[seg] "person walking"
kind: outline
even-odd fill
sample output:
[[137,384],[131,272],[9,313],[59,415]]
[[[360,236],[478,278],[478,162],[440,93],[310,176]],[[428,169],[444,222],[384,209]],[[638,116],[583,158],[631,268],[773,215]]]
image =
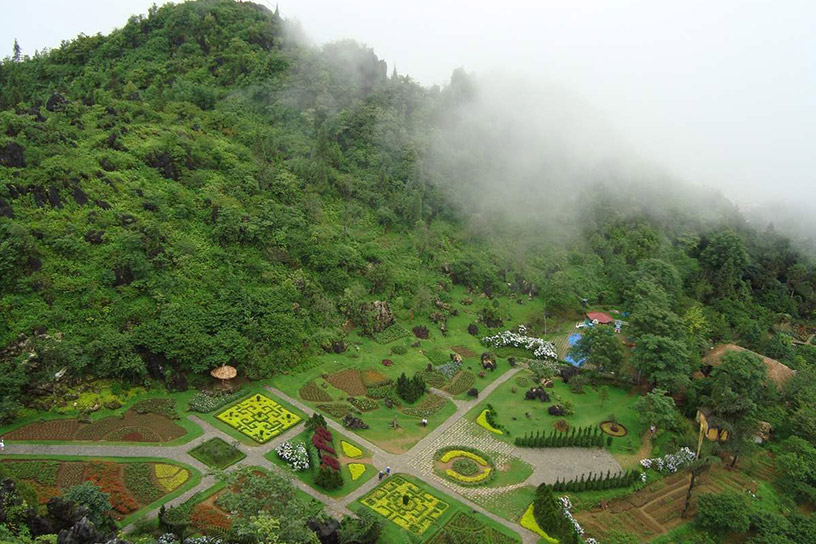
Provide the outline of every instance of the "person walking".
[[0,439],[0,452],[1,454],[4,450],[4,441],[1,437]]
[[378,474],[378,480],[382,480],[384,476],[384,474],[382,470],[380,470]]
[[390,476],[391,470],[390,466],[387,466],[386,469],[386,476]]

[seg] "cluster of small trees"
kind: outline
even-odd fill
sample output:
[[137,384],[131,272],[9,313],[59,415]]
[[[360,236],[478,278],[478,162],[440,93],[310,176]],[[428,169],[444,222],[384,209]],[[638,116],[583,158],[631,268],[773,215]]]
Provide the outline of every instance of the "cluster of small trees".
[[588,427],[573,428],[571,433],[554,430],[549,433],[538,431],[535,433],[528,433],[521,437],[515,438],[515,445],[525,447],[603,447],[604,441],[604,435],[597,427],[587,426]]
[[307,428],[313,431],[310,451],[315,452],[318,461],[309,463],[316,469],[314,481],[317,486],[329,490],[337,489],[343,486],[344,482],[341,474],[339,461],[333,443],[333,435],[326,427],[326,420],[321,414],[315,413],[306,423]]
[[423,378],[420,374],[415,374],[413,378],[408,378],[404,372],[398,377],[396,384],[396,389],[397,393],[401,399],[408,403],[413,403],[419,399],[426,391],[426,384]]
[[577,533],[563,512],[554,495],[552,486],[546,484],[542,484],[537,488],[533,504],[533,515],[538,526],[545,530],[549,535],[557,538],[562,544],[572,544],[582,542]]
[[580,478],[564,481],[557,480],[553,487],[554,492],[577,492],[595,490],[603,490],[631,486],[637,481],[641,473],[639,470],[631,470],[624,472],[619,472],[614,475],[609,471],[605,474],[597,474],[591,473],[587,479],[582,473]]

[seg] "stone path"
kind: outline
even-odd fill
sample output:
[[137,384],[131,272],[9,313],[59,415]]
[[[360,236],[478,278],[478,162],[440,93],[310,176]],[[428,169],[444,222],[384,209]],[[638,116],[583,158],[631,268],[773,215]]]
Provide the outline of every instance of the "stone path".
[[[539,538],[536,534],[496,515],[473,502],[471,498],[481,495],[499,495],[523,485],[537,485],[543,482],[554,482],[556,478],[592,471],[621,470],[608,451],[574,448],[552,449],[531,449],[519,448],[493,438],[489,432],[468,421],[464,416],[480,399],[457,400],[444,391],[432,389],[434,393],[451,400],[457,408],[454,414],[424,437],[407,452],[400,454],[390,453],[352,432],[355,441],[373,453],[372,462],[376,470],[390,466],[393,473],[405,473],[413,476],[441,492],[452,495],[468,507],[483,514],[520,535],[524,544],[535,544]],[[297,425],[260,447],[237,443],[233,438],[195,415],[188,415],[190,419],[202,428],[204,434],[185,444],[175,446],[137,445],[105,445],[87,444],[50,445],[7,442],[5,448],[7,454],[38,456],[53,455],[91,457],[152,457],[172,460],[198,469],[203,476],[197,485],[168,502],[167,506],[178,505],[215,485],[216,479],[206,466],[189,455],[188,451],[211,438],[220,437],[246,454],[246,458],[226,470],[230,471],[240,467],[259,467],[288,476],[295,486],[325,505],[326,511],[337,518],[352,515],[349,505],[375,488],[380,482],[374,477],[344,497],[337,499],[328,497],[285,472],[265,458],[265,454],[300,433],[302,429]],[[436,475],[433,471],[433,454],[442,446],[460,444],[479,448],[491,455],[498,464],[514,456],[534,466],[534,474],[523,483],[501,488],[463,488]],[[513,368],[480,391],[481,400],[518,373],[522,368]],[[272,394],[307,413],[313,413],[312,408],[274,387],[265,386]],[[346,435],[349,431],[333,420],[327,418],[327,425],[333,430]],[[147,516],[158,514],[154,509]],[[132,525],[123,529],[129,531]]]

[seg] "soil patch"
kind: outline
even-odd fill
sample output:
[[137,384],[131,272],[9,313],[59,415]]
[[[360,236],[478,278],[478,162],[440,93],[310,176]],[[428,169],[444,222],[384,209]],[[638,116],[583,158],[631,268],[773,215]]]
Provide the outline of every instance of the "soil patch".
[[351,396],[362,396],[366,394],[366,389],[360,371],[355,369],[348,369],[329,375],[326,379],[332,386],[345,392]]
[[458,345],[460,346],[455,346],[450,349],[465,358],[470,357],[475,357],[479,354],[464,346]]

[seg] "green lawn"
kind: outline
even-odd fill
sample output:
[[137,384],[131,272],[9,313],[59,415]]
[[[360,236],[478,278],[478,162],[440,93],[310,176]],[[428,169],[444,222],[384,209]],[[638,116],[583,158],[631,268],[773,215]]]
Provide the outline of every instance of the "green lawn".
[[[565,419],[571,427],[596,426],[614,414],[616,420],[627,428],[628,433],[625,437],[613,438],[611,453],[630,454],[636,452],[640,446],[643,429],[633,405],[638,397],[618,387],[609,387],[609,398],[602,404],[594,387],[586,386],[583,394],[575,394],[560,379],[556,379],[553,388],[548,390],[552,399],[550,403],[524,400],[524,394],[528,387],[522,387],[516,384],[517,377],[526,376],[532,382],[529,373],[525,372],[499,386],[488,398],[483,400],[469,412],[468,416],[473,422],[489,402],[497,412],[497,421],[508,429],[509,433],[493,435],[498,439],[512,442],[515,437],[540,430],[550,433],[556,420]],[[559,417],[552,416],[546,411],[551,404],[565,401],[572,402],[574,415]],[[525,413],[530,413],[530,418],[525,417]]]
[[246,457],[244,453],[226,442],[220,438],[216,437],[205,442],[188,452],[193,457],[213,469],[222,470],[232,465]]
[[[517,536],[502,525],[487,517],[475,512],[471,509],[452,497],[436,489],[426,485],[417,479],[405,474],[395,474],[383,480],[379,487],[388,484],[389,480],[395,477],[399,477],[419,487],[422,492],[428,493],[437,499],[443,501],[447,506],[442,515],[435,519],[420,537],[420,541],[425,542],[444,526],[457,512],[465,512],[476,517],[480,521],[497,530],[507,535]],[[410,531],[390,520],[383,518],[383,531],[379,541],[391,544],[415,544],[418,540]],[[357,511],[370,508],[362,503],[370,494],[355,501],[349,505],[350,510]],[[397,501],[395,508],[400,508],[400,501]]]
[[[373,477],[379,471],[370,463],[371,453],[354,441],[332,430],[334,441],[334,446],[339,455],[342,455],[341,440],[350,443],[363,451],[362,457],[341,461],[341,472],[343,476],[344,484],[341,488],[333,490],[327,490],[316,485],[314,481],[315,472],[313,468],[303,471],[295,471],[272,450],[264,455],[268,460],[279,467],[288,474],[293,476],[319,492],[333,498],[339,498],[347,495],[358,488]],[[348,466],[351,462],[365,464],[366,472],[356,480],[352,480]],[[295,444],[302,441],[308,447],[311,443],[311,431],[305,430],[293,438],[290,443]]]
[[509,521],[518,522],[527,508],[533,501],[535,494],[536,487],[531,485],[529,486],[524,486],[502,494],[491,496],[478,495],[473,498],[475,502],[487,510]]

